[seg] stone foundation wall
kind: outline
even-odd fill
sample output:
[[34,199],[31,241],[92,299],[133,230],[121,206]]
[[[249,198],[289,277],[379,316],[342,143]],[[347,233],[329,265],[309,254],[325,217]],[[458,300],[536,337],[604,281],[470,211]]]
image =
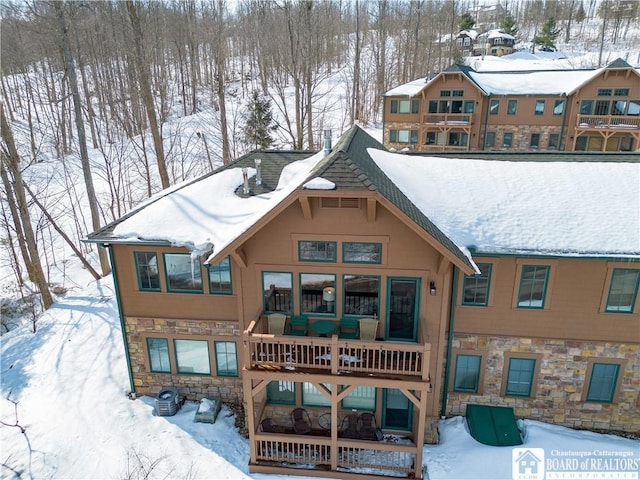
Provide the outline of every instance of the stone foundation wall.
[[[483,336],[475,335],[456,335],[453,342],[453,349],[474,350],[487,354],[481,368],[485,370],[482,395],[453,392],[448,393],[447,415],[465,415],[466,405],[470,403],[513,407],[517,418],[532,419],[573,428],[640,434],[640,344],[621,344],[562,340]],[[534,381],[538,383],[535,398],[526,398],[501,396],[501,387],[503,380],[504,352],[524,352],[542,355],[539,374]],[[619,394],[613,403],[582,402],[583,389],[587,387],[586,371],[589,358],[596,359],[626,359],[625,369],[620,371],[621,383]]]
[[[217,340],[232,341],[238,341],[238,361],[240,367],[242,343],[239,341],[241,334],[238,323],[229,321],[203,321],[133,318],[128,317],[125,321],[132,373],[136,394],[154,396],[163,388],[169,387],[178,388],[181,397],[185,397],[190,400],[199,400],[204,397],[220,397],[223,402],[243,403],[242,382],[241,377],[216,377],[214,371],[212,376],[204,375],[199,375],[155,373],[149,371],[145,342],[146,336],[167,337],[170,341],[177,336],[183,338],[213,337]],[[214,356],[213,345],[210,344],[210,355]]]
[[[549,134],[561,134],[561,127],[556,126],[538,125],[517,125],[511,126],[498,125],[487,128],[487,131],[491,131],[495,132],[495,147],[485,147],[485,150],[490,151],[500,150],[505,151],[549,151]],[[538,148],[534,149],[530,147],[531,133],[536,133],[540,134],[540,138]],[[503,140],[505,131],[512,133],[512,147],[503,147]],[[562,151],[567,140],[566,135],[566,128],[564,134],[561,140],[562,144],[552,151]],[[481,140],[484,142],[484,135]]]

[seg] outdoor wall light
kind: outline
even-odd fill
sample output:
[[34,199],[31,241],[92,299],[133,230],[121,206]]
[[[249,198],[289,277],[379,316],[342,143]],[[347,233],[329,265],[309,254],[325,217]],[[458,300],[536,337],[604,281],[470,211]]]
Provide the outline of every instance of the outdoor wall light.
[[435,282],[431,281],[430,284],[430,294],[431,296],[435,296],[437,292],[436,289]]

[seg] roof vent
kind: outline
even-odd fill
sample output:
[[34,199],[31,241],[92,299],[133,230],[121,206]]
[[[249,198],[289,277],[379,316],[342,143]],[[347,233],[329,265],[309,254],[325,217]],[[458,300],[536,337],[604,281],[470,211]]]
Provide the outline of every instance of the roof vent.
[[332,133],[331,129],[325,129],[324,132],[324,154],[327,155],[332,151],[331,135]]
[[242,168],[243,182],[243,194],[248,195],[250,192],[248,176],[248,170],[245,166],[245,168]]
[[261,159],[255,159],[256,176],[255,183],[256,185],[260,185],[262,184],[261,165]]

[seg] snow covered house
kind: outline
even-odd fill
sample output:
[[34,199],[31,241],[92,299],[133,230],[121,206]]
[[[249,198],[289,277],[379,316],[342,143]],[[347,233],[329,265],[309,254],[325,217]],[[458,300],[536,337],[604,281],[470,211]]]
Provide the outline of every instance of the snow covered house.
[[491,55],[499,57],[513,53],[516,40],[514,36],[506,33],[500,29],[492,29],[477,36],[472,48],[472,54],[476,56],[487,55]]
[[323,152],[275,151],[253,152],[206,176],[162,191],[123,217],[87,237],[110,248],[132,391],[151,396],[170,386],[189,399],[216,397],[245,404],[250,439],[250,471],[284,474],[306,469],[305,474],[354,479],[368,474],[421,478],[423,442],[437,442],[436,420],[442,415],[463,414],[468,403],[514,407],[516,415],[572,427],[640,432],[640,300],[640,162],[633,155],[497,154],[483,158],[429,157],[391,152],[356,125],[333,145],[328,134]]
[[385,93],[383,114],[384,132],[383,144],[388,148],[424,152],[439,151],[500,150],[517,151],[558,150],[565,151],[630,152],[640,150],[640,72],[619,58],[604,68],[573,70],[480,71],[464,65],[453,65],[433,78],[416,80],[394,88]]

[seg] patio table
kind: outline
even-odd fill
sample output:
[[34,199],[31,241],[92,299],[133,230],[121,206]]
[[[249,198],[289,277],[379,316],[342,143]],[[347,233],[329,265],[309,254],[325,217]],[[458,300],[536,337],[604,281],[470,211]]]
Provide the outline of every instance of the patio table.
[[330,334],[336,331],[337,327],[334,321],[326,320],[318,320],[313,322],[310,327],[312,331],[322,337],[326,337]]

